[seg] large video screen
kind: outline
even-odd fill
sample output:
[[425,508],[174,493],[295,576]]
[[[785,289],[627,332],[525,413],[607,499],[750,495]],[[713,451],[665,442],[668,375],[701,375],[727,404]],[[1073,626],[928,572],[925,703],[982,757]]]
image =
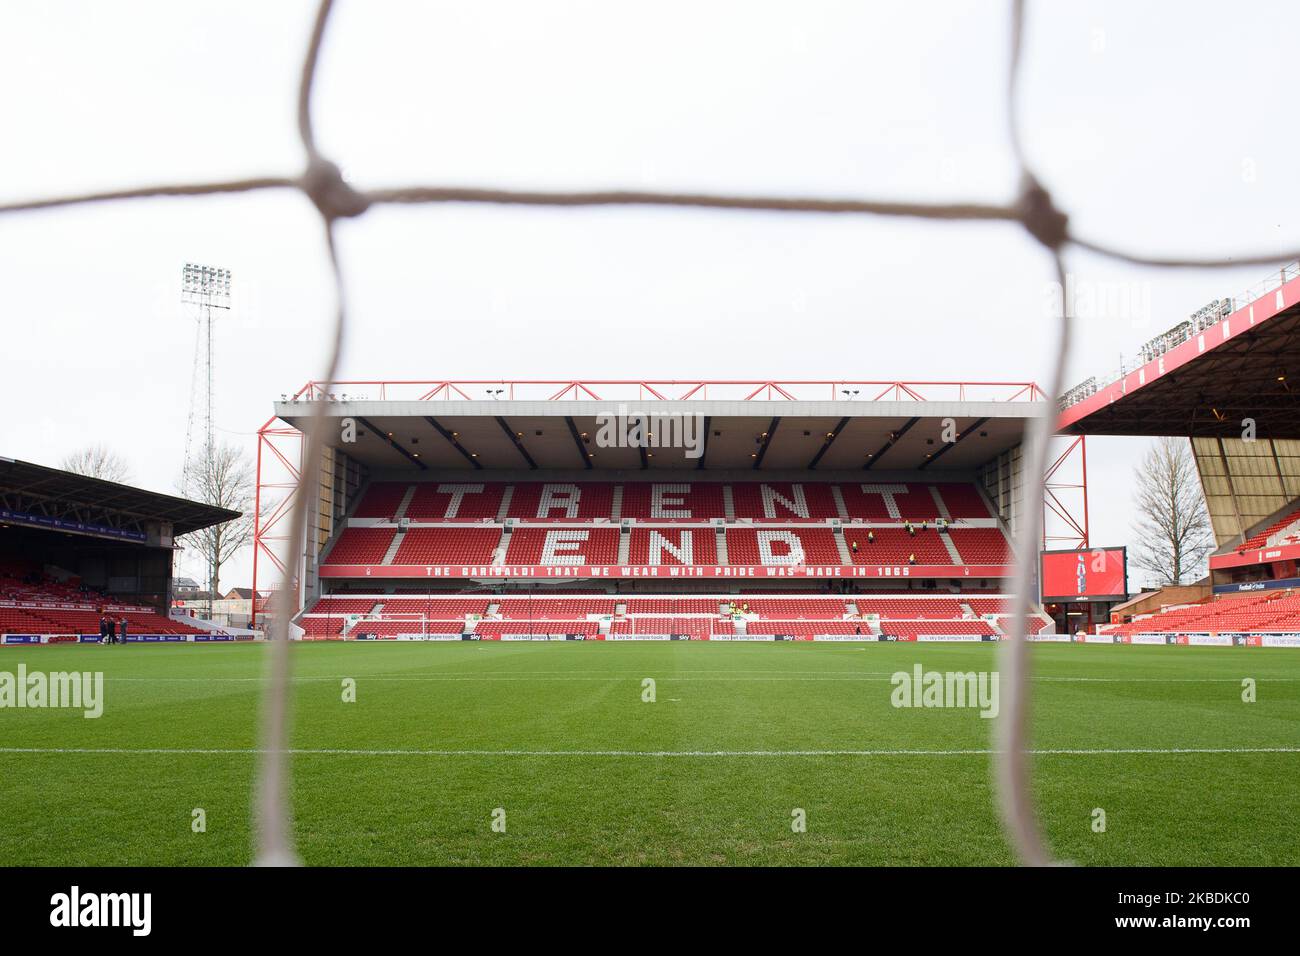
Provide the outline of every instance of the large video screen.
[[1040,585],[1041,600],[1045,602],[1075,602],[1121,600],[1127,597],[1126,547],[1041,552]]

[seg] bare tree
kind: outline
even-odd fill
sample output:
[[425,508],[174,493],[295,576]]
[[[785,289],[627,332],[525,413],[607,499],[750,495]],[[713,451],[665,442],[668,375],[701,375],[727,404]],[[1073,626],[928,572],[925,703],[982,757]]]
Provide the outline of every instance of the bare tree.
[[1215,543],[1204,495],[1188,440],[1166,437],[1158,440],[1137,470],[1135,504],[1139,513],[1135,528],[1138,538],[1133,560],[1135,566],[1149,572],[1159,586],[1183,584],[1188,579],[1195,580],[1205,573],[1205,562]]
[[195,464],[188,469],[181,483],[182,493],[190,499],[242,513],[239,518],[191,533],[183,538],[183,544],[203,554],[209,572],[208,589],[211,601],[219,592],[220,573],[223,566],[252,541],[254,527],[254,501],[255,487],[254,470],[245,452],[231,443],[214,447],[208,459]]
[[95,444],[79,450],[64,457],[60,466],[63,470],[79,475],[120,483],[125,483],[131,480],[131,470],[123,458],[103,444]]

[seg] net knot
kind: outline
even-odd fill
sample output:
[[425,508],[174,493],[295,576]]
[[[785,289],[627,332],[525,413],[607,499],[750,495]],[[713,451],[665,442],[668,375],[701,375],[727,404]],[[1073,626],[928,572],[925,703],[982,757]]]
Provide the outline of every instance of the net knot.
[[328,221],[359,216],[370,207],[370,200],[352,187],[344,179],[341,171],[335,163],[316,156],[309,163],[300,183],[302,189],[311,199],[322,215]]
[[1021,192],[1016,204],[1017,218],[1031,235],[1049,249],[1055,252],[1068,240],[1068,216],[1054,206],[1050,193],[1029,173],[1022,178]]

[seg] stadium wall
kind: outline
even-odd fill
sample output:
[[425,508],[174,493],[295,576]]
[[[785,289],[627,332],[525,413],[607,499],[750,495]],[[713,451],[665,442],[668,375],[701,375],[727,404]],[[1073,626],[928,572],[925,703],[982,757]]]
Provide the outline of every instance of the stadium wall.
[[1014,542],[1025,507],[1025,491],[1023,477],[1023,445],[1017,445],[986,464],[980,471],[975,481],[993,507],[993,511],[1005,523]]

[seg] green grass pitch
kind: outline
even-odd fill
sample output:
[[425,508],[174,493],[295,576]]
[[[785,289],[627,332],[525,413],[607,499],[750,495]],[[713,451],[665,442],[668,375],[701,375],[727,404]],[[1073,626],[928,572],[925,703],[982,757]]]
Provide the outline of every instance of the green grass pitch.
[[[304,863],[321,865],[634,864],[1011,864],[991,795],[989,749],[991,722],[969,709],[900,709],[892,707],[890,675],[899,670],[977,671],[997,668],[992,645],[643,643],[391,643],[294,646],[293,806],[297,846]],[[1034,758],[1037,804],[1054,854],[1086,865],[1300,865],[1300,652],[1281,649],[1040,645],[1033,647],[1035,749],[1093,753],[1042,753]],[[0,671],[103,670],[106,708],[98,720],[72,710],[0,709],[0,863],[8,865],[242,865],[250,862],[250,806],[265,646],[11,647],[0,652]],[[1242,678],[1256,680],[1257,701],[1242,702]],[[644,678],[655,679],[655,702],[642,702]],[[206,833],[191,829],[194,809],[205,811]],[[356,681],[356,702],[344,702],[344,678]],[[1105,811],[1105,832],[1093,831],[1096,808]],[[496,809],[504,810],[505,832],[492,829]],[[792,828],[796,809],[805,812],[805,832]]]

